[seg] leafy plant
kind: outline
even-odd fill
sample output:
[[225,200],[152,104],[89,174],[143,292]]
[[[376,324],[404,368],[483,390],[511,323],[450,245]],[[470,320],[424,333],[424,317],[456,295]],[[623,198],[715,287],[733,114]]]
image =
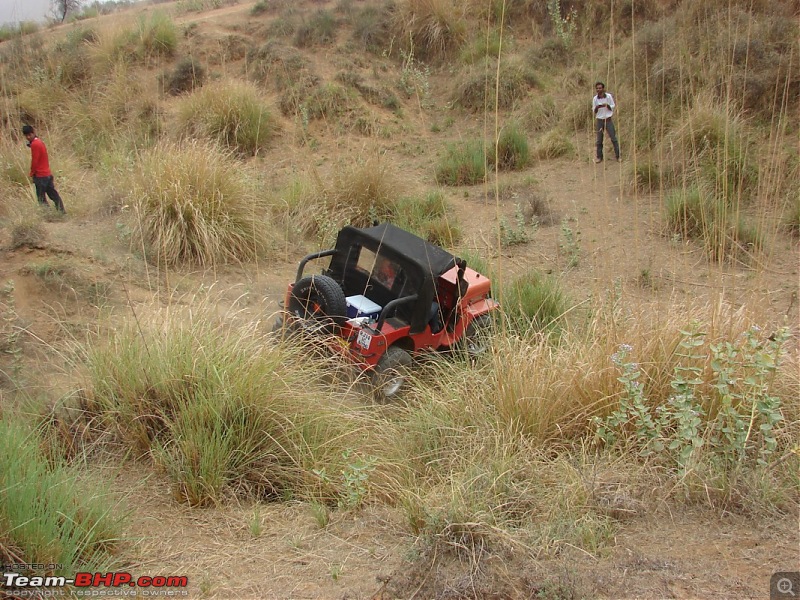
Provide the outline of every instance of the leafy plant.
[[[364,501],[368,494],[368,486],[370,475],[375,469],[377,458],[372,456],[364,458],[356,457],[352,448],[347,448],[342,455],[344,466],[339,474],[344,494],[338,500],[339,508],[352,509],[359,507]],[[331,483],[331,479],[324,468],[313,471],[323,482]]]
[[547,10],[549,15],[555,32],[558,37],[565,46],[569,47],[572,43],[577,26],[577,12],[574,7],[570,9],[566,16],[562,17],[562,10],[560,0],[547,0]]
[[[593,421],[597,437],[607,446],[621,442],[636,449],[640,456],[667,461],[683,477],[703,459],[702,451],[721,461],[725,469],[741,468],[750,459],[762,466],[768,465],[778,447],[775,431],[783,419],[781,399],[772,393],[770,385],[785,353],[784,345],[789,335],[786,327],[765,338],[758,327],[752,327],[735,342],[727,341],[706,345],[705,333],[697,329],[684,330],[675,355],[679,360],[675,366],[670,384],[672,393],[665,404],[655,407],[645,394],[640,366],[628,359],[633,348],[623,344],[611,358],[620,373],[618,379],[623,388],[616,408],[604,418],[595,417]],[[710,364],[710,382],[706,381],[704,364]],[[702,390],[706,388],[714,391],[709,396]]]
[[500,238],[502,246],[511,246],[524,244],[530,241],[531,234],[520,204],[516,204],[515,217],[514,215],[515,225],[510,225],[504,216],[499,220]]
[[580,242],[580,231],[574,230],[569,226],[569,220],[563,219],[561,225],[561,234],[562,240],[559,244],[559,250],[567,257],[567,268],[573,268],[579,266],[581,253]]

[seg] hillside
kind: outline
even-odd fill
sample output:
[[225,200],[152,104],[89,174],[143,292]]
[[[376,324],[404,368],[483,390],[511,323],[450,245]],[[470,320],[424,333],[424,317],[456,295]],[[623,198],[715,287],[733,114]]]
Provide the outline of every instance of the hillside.
[[[0,554],[5,562],[60,563],[63,571],[121,568],[137,575],[187,575],[190,597],[427,598],[762,597],[774,572],[797,570],[798,458],[800,416],[798,264],[800,209],[798,4],[791,0],[575,2],[404,0],[266,0],[244,3],[180,0],[139,5],[0,41],[0,413],[9,464],[41,465],[0,475]],[[338,363],[277,342],[269,332],[300,257],[330,245],[340,226],[388,219],[450,249],[490,276],[503,309],[489,357],[477,364],[445,358],[424,363],[403,403],[376,406],[365,383]],[[92,525],[71,555],[57,526],[36,534],[14,523],[46,521],[56,508],[28,518],[12,511],[22,494],[75,485],[63,501]],[[38,207],[27,174],[30,155],[19,130],[29,122],[45,142],[67,216]],[[596,163],[591,101],[598,79],[614,96],[622,161],[616,162],[607,139],[604,162]]]

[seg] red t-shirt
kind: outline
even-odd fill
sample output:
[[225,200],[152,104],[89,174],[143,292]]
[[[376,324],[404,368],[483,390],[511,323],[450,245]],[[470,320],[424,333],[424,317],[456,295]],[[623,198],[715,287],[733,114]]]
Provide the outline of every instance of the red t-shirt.
[[31,164],[30,177],[48,177],[52,175],[49,164],[47,149],[43,142],[36,136],[30,143],[31,155]]

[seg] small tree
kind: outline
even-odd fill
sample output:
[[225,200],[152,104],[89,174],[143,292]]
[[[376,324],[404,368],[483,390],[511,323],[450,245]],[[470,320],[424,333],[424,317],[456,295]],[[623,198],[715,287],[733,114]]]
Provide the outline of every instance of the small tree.
[[51,11],[56,20],[63,23],[68,15],[78,12],[80,10],[83,0],[51,0]]

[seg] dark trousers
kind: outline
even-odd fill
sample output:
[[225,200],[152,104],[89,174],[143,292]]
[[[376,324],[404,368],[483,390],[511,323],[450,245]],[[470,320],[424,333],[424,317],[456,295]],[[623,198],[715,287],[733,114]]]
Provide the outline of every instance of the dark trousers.
[[604,119],[596,119],[596,157],[601,160],[603,159],[603,151],[604,131],[606,131],[613,145],[616,158],[620,159],[620,151],[613,122],[611,117]]
[[61,198],[54,185],[54,178],[52,175],[47,177],[34,177],[33,180],[35,186],[38,202],[42,205],[48,205],[45,196],[49,197],[55,206],[57,210],[64,214],[65,211],[64,206]]

